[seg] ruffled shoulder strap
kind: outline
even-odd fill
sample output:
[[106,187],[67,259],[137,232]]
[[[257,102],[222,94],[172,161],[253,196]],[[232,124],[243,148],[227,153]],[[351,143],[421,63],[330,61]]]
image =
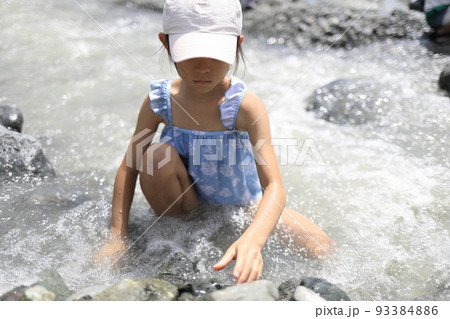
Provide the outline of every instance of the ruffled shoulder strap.
[[150,82],[150,90],[149,94],[150,102],[150,108],[166,122],[171,125],[172,119],[171,111],[170,106],[170,92],[171,80],[158,80]]
[[231,77],[231,84],[229,88],[225,93],[225,99],[220,106],[221,116],[221,120],[224,126],[231,130],[235,130],[237,117],[242,100],[247,90],[247,85],[239,79],[235,77]]

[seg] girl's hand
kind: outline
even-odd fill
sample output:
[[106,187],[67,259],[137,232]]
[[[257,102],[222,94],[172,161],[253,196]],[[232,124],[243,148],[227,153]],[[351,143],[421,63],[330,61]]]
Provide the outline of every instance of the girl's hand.
[[114,263],[126,250],[127,249],[125,240],[119,237],[115,236],[111,236],[110,240],[105,244],[102,247],[96,255],[95,258],[95,263],[98,264],[100,263],[106,258],[110,259]]
[[212,267],[217,271],[225,268],[232,260],[236,260],[236,264],[232,274],[236,280],[236,284],[251,282],[260,279],[263,267],[263,262],[261,252],[261,247],[252,240],[250,239],[241,237],[241,238],[231,245],[218,263]]

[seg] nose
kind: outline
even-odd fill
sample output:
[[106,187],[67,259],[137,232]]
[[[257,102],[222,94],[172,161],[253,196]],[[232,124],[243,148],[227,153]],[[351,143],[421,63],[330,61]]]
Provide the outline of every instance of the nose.
[[211,59],[205,58],[197,58],[196,61],[195,68],[194,68],[196,72],[203,74],[210,72],[211,68]]

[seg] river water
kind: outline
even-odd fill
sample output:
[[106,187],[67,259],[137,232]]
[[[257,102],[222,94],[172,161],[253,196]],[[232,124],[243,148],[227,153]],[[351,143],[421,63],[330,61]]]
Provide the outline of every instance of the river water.
[[[325,262],[305,260],[283,244],[276,236],[271,237],[263,252],[265,264],[263,277],[278,283],[288,279],[309,276],[322,277],[342,287],[353,300],[405,300],[422,299],[449,300],[450,264],[450,182],[449,143],[450,117],[449,98],[437,89],[437,78],[450,57],[429,52],[418,40],[388,41],[350,50],[300,50],[267,46],[248,37],[246,41],[247,69],[237,73],[264,101],[270,114],[273,137],[286,147],[277,148],[285,185],[288,190],[288,204],[318,223],[341,246]],[[72,290],[103,283],[113,283],[125,277],[151,277],[174,252],[180,251],[196,262],[202,277],[217,277],[220,282],[232,284],[231,269],[216,273],[210,268],[250,222],[243,208],[204,208],[202,212],[182,220],[167,218],[158,219],[149,209],[142,194],[138,191],[132,208],[130,224],[130,239],[136,242],[125,260],[114,267],[93,264],[92,257],[107,235],[110,215],[112,186],[116,170],[132,134],[140,105],[148,90],[149,80],[176,76],[157,39],[161,16],[113,1],[1,0],[0,5],[0,102],[16,104],[25,114],[24,132],[38,138],[57,175],[44,179],[12,180],[0,185],[0,294],[20,284],[32,284],[43,269],[52,268],[58,271]],[[317,88],[339,78],[367,78],[377,80],[388,88],[390,93],[376,121],[358,126],[338,126],[319,119],[305,110],[308,96]],[[310,150],[299,165],[298,157],[303,145],[308,145]],[[387,6],[399,5],[404,2],[385,1]],[[361,1],[358,6],[370,5],[371,1]]]

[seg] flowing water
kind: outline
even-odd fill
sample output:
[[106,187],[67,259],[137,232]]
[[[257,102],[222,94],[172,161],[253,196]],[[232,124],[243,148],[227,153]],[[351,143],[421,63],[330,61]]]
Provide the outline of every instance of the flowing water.
[[[298,50],[268,46],[246,37],[247,70],[238,74],[265,101],[271,120],[273,137],[286,147],[277,148],[285,185],[288,190],[288,204],[318,223],[341,246],[325,262],[305,260],[272,236],[263,251],[265,264],[263,277],[278,283],[290,278],[318,276],[337,284],[345,290],[353,300],[376,300],[449,299],[450,265],[450,171],[449,155],[450,99],[437,89],[437,77],[450,57],[429,52],[418,40],[389,41],[351,50]],[[107,236],[110,216],[112,185],[117,167],[122,159],[150,80],[176,76],[157,39],[161,21],[157,13],[139,10],[115,1],[3,0],[0,4],[0,103],[15,103],[25,114],[24,133],[38,137],[56,173],[55,177],[7,181],[0,187],[0,294],[20,284],[32,284],[43,269],[52,268],[58,271],[72,290],[103,283],[113,283],[125,277],[151,277],[174,252],[180,251],[196,262],[202,276],[215,277],[227,284],[233,283],[230,269],[217,273],[210,268],[250,222],[244,208],[207,207],[182,221],[168,218],[157,219],[138,190],[133,204],[130,223],[130,238],[136,243],[119,267],[95,266],[91,258]],[[388,88],[389,94],[375,121],[359,126],[339,126],[324,121],[305,111],[308,96],[317,88],[339,78],[357,78],[374,79]],[[301,166],[298,160],[299,152],[306,141],[310,147]]]

